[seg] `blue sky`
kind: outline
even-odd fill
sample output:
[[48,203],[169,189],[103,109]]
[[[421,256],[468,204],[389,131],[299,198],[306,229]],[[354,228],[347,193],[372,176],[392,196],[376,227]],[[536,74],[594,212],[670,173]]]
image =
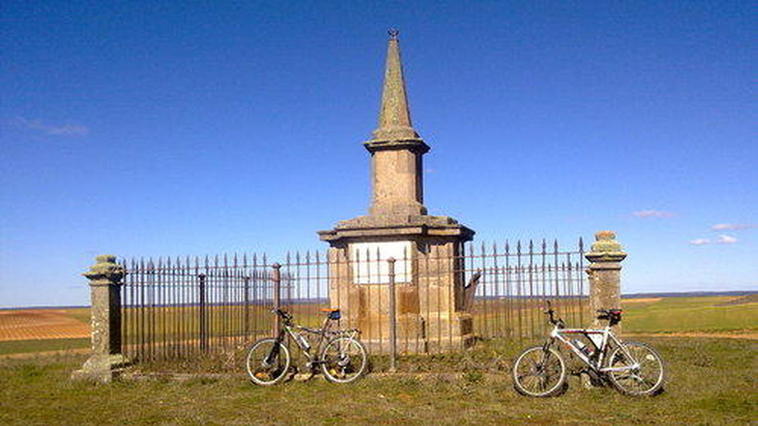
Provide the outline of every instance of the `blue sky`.
[[173,2],[5,1],[0,18],[0,145],[0,306],[87,304],[89,291],[81,274],[96,254],[141,255],[201,255],[228,251],[267,252],[276,257],[288,249],[324,249],[314,232],[367,211],[369,195],[368,154],[361,145],[376,126],[388,26],[398,26],[414,125],[433,150],[425,157],[425,203],[432,214],[453,216],[477,231],[476,241],[557,238],[567,247],[601,229],[613,229],[629,254],[623,273],[624,292],[738,289],[756,289],[758,272],[758,150],[755,138],[756,13],[749,2],[592,2]]

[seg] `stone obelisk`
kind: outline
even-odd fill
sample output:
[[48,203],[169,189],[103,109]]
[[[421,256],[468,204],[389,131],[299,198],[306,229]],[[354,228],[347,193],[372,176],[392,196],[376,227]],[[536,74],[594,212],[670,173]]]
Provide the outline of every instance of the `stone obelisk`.
[[472,239],[474,232],[448,216],[429,216],[423,200],[423,155],[431,149],[413,128],[404,78],[397,30],[390,30],[379,120],[370,140],[363,144],[371,156],[372,197],[368,215],[339,222],[333,229],[319,232],[320,238],[330,244],[330,301],[332,306],[341,308],[348,323],[363,330],[362,339],[376,350],[385,350],[388,333],[388,291],[385,261],[391,257],[397,259],[398,344],[405,352],[423,352],[440,348],[465,346],[471,339],[471,317],[464,309],[462,264],[459,257],[463,243]]

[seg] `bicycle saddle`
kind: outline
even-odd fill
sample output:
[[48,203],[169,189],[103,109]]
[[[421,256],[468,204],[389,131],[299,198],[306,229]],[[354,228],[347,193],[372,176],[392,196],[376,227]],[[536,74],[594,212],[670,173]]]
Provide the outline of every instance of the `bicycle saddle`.
[[324,312],[328,313],[328,315],[329,319],[334,320],[339,320],[341,317],[340,309],[336,308],[322,308],[321,311]]
[[603,320],[608,320],[611,326],[618,324],[621,320],[622,314],[622,309],[614,308],[616,309],[601,309],[597,310],[598,315],[596,319]]

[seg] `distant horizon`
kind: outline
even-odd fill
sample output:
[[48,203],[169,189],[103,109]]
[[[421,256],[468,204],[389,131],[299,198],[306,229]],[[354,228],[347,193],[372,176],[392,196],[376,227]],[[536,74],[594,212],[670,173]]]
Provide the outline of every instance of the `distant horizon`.
[[[738,296],[754,294],[758,293],[758,287],[754,290],[735,290],[713,291],[693,291],[671,292],[632,293],[622,293],[620,298],[624,299],[648,297],[697,297],[720,296]],[[47,309],[73,309],[88,308],[92,305],[47,305],[33,306],[0,306],[0,310]],[[314,300],[321,300],[328,301],[328,299],[323,297],[317,298],[300,298],[292,299],[297,301]],[[492,298],[497,298],[503,296],[492,296]],[[158,305],[156,307],[163,307]]]

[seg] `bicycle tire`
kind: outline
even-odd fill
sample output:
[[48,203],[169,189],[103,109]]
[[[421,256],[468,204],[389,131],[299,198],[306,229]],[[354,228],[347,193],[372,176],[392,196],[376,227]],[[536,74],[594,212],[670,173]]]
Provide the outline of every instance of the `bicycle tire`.
[[[624,375],[625,372],[607,372],[606,376],[615,389],[622,394],[630,396],[653,396],[662,392],[665,380],[665,366],[662,359],[656,350],[646,344],[639,342],[628,341],[621,343],[641,365],[639,372],[643,374]],[[607,358],[606,367],[618,367],[627,364],[629,361],[620,347],[615,347],[611,352]],[[636,383],[642,382],[647,384],[652,383],[651,385],[644,387],[635,387],[629,378],[633,379]],[[652,380],[645,379],[643,375],[651,372]]]
[[[567,372],[565,362],[563,358],[559,352],[553,348],[549,348],[545,357],[543,346],[534,346],[526,349],[520,353],[513,365],[512,372],[512,377],[515,390],[522,395],[534,397],[548,397],[560,395],[566,390],[566,376]],[[535,356],[542,360],[542,363],[549,362],[548,368],[553,370],[553,375],[557,374],[557,378],[547,386],[543,385],[544,390],[534,390],[532,384],[535,381],[525,380],[528,377],[538,377],[543,370],[547,371],[543,365],[530,359]],[[535,374],[529,375],[526,374],[519,374],[525,369]],[[533,365],[530,368],[526,363],[530,361]]]
[[286,346],[279,342],[279,351],[277,356],[270,366],[264,365],[265,359],[271,351],[275,344],[277,344],[277,340],[273,338],[265,338],[257,341],[251,347],[246,358],[246,368],[251,381],[257,385],[264,386],[270,386],[279,383],[287,374],[291,361],[290,353]]
[[[368,358],[367,351],[363,343],[356,339],[345,336],[341,336],[330,340],[323,348],[320,356],[321,364],[321,370],[328,381],[335,383],[349,383],[355,381],[365,373],[368,365]],[[346,342],[347,348],[350,351],[345,358],[340,345],[344,340]],[[337,350],[333,355],[329,353],[330,350]]]

